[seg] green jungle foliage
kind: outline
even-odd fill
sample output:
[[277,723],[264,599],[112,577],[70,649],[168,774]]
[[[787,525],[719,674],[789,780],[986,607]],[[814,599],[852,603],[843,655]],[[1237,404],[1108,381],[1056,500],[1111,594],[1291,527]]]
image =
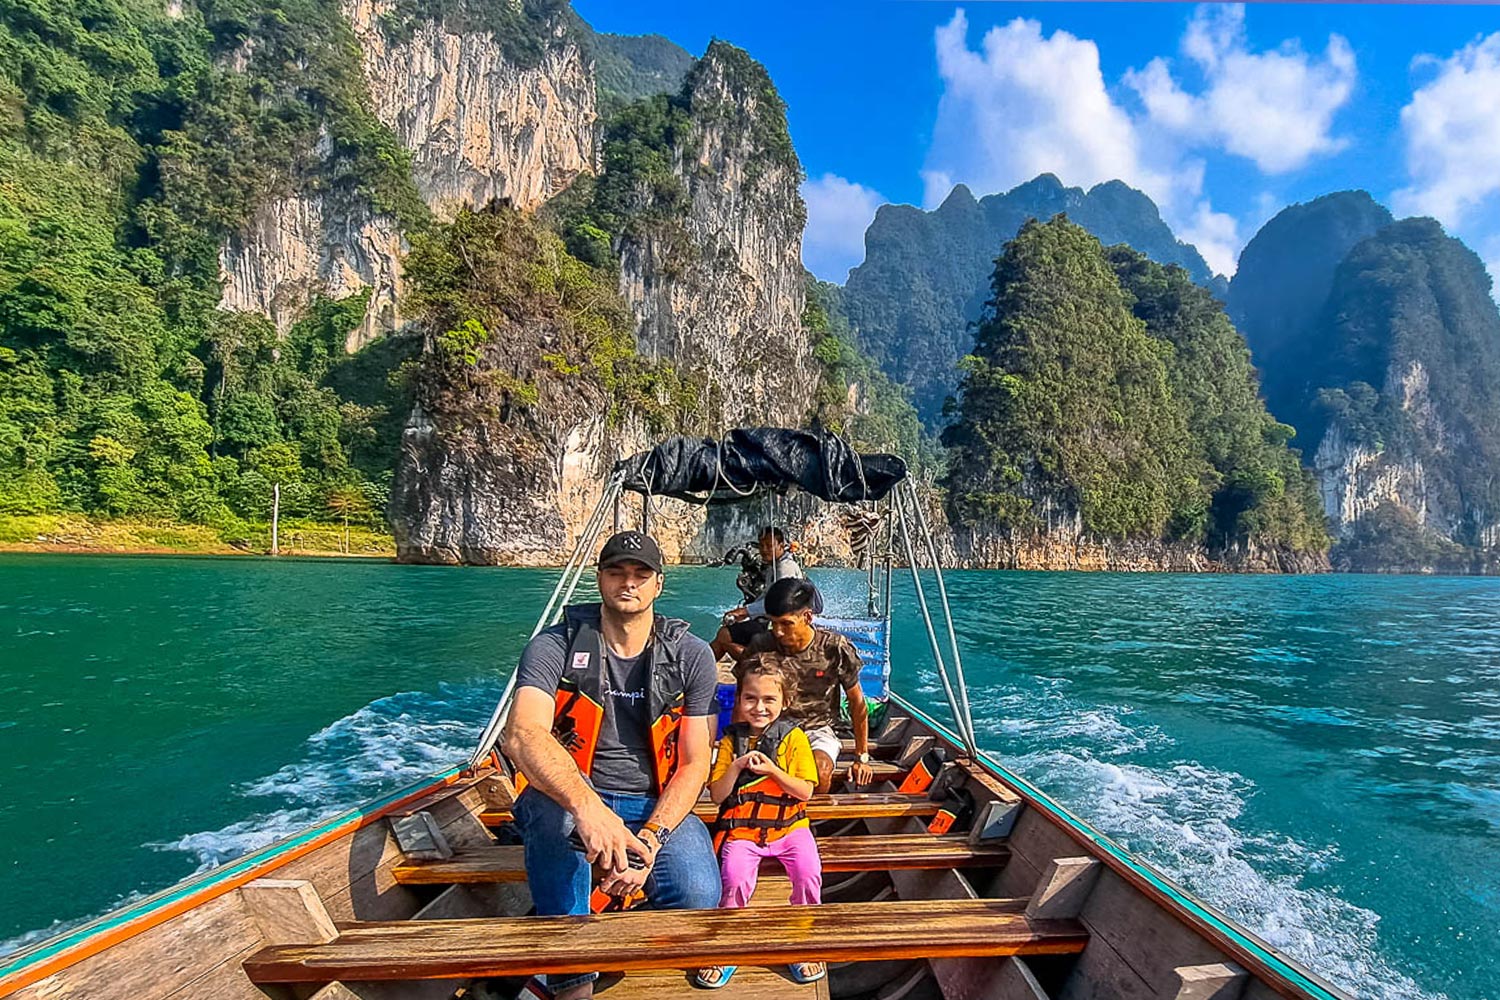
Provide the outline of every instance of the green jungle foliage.
[[1391,213],[1361,190],[1326,195],[1310,202],[1286,207],[1262,227],[1244,248],[1226,300],[1227,311],[1249,345],[1254,361],[1263,374],[1262,389],[1268,407],[1277,418],[1299,428],[1299,445],[1311,455],[1319,440],[1308,432],[1313,403],[1290,356],[1298,351],[1323,312],[1337,267],[1353,246],[1392,222]]
[[1429,507],[1439,510],[1454,524],[1453,541],[1476,546],[1500,507],[1500,313],[1491,297],[1491,281],[1479,257],[1430,219],[1415,218],[1394,223],[1354,247],[1337,269],[1322,318],[1302,350],[1288,354],[1288,363],[1297,365],[1309,396],[1311,429],[1318,439],[1332,421],[1354,443],[1423,464]]
[[359,494],[364,510],[379,511],[388,468],[369,454],[401,392],[380,381],[357,401],[324,385],[361,360],[343,358],[341,347],[359,303],[320,306],[281,349],[264,321],[219,313],[218,252],[225,237],[246,221],[256,199],[290,190],[294,179],[315,172],[320,184],[420,226],[427,215],[411,184],[405,153],[368,111],[354,40],[333,6],[312,0],[206,0],[173,17],[149,0],[0,0],[0,513],[84,512],[197,521],[227,528],[264,515],[273,482],[282,482],[285,513],[316,516],[338,490]]
[[[406,41],[422,23],[437,22],[453,33],[490,32],[507,60],[525,68],[535,68],[542,63],[558,21],[573,15],[568,0],[397,0],[383,17],[382,28],[393,41]],[[338,5],[329,5],[330,10],[337,11]]]
[[1115,180],[1088,190],[1065,187],[1054,175],[1044,174],[1005,193],[976,198],[965,185],[957,185],[940,206],[931,213],[911,206],[883,205],[865,234],[866,259],[851,271],[845,289],[846,307],[861,348],[875,358],[885,373],[911,387],[915,405],[925,424],[935,430],[941,426],[944,400],[953,393],[959,381],[958,362],[974,345],[974,330],[989,297],[995,253],[1029,218],[1046,219],[1063,212],[1106,244],[1125,243],[1159,262],[1181,264],[1198,284],[1209,284],[1212,272],[1194,248],[1177,240],[1147,196]]
[[1360,518],[1334,548],[1331,555],[1334,568],[1340,571],[1461,574],[1479,572],[1496,572],[1493,564],[1486,566],[1473,549],[1457,543],[1422,525],[1411,511],[1387,502]]
[[1270,419],[1257,397],[1244,346],[1211,296],[1177,268],[1165,268],[1122,246],[1106,251],[1094,236],[1060,216],[1047,223],[1027,222],[995,263],[989,316],[979,329],[974,354],[964,359],[961,387],[943,442],[949,447],[948,502],[953,518],[970,526],[1030,532],[1078,523],[1087,534],[1117,538],[1173,538],[1224,546],[1245,543],[1317,550],[1326,545],[1315,494],[1285,443],[1290,431]]
[[814,417],[826,427],[845,436],[860,451],[886,451],[902,456],[917,475],[930,479],[940,472],[944,456],[936,440],[923,429],[905,388],[889,379],[856,345],[842,308],[842,288],[831,283],[820,281],[810,274],[805,275],[806,291],[803,326],[813,338],[814,356],[823,370],[815,401]]
[[641,415],[655,432],[679,431],[696,409],[702,387],[679,375],[671,364],[646,360],[635,352],[633,317],[618,293],[615,271],[586,263],[569,253],[563,240],[540,221],[498,204],[482,212],[463,210],[455,220],[414,239],[406,270],[411,289],[407,305],[430,333],[435,348],[422,358],[417,376],[419,399],[450,430],[466,429],[492,419],[507,420],[540,404],[548,387],[574,394],[592,387],[607,395],[612,421],[626,411]]
[[680,92],[686,73],[696,60],[686,51],[661,35],[628,36],[596,32],[569,7],[568,30],[579,41],[586,58],[593,61],[601,114],[606,117],[627,103],[659,94],[674,94]]

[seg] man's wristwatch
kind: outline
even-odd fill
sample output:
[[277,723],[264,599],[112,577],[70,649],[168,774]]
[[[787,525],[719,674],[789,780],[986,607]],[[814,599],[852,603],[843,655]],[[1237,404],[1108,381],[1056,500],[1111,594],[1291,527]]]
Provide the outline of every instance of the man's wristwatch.
[[870,754],[867,752],[861,752],[856,755],[856,762],[862,764],[869,764],[871,760]]
[[659,847],[665,847],[672,833],[672,829],[662,824],[655,821],[649,821],[641,827],[641,833],[650,832],[656,840]]

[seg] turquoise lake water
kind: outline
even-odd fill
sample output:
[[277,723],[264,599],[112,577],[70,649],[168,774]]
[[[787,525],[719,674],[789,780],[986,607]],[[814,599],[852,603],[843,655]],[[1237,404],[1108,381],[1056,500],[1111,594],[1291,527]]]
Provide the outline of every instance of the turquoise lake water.
[[[1246,925],[1362,997],[1493,1000],[1500,990],[1500,581],[1387,577],[1210,577],[966,572],[951,574],[978,735],[985,747],[1092,823]],[[549,571],[407,567],[362,561],[81,557],[0,555],[0,939],[6,952],[269,842],[320,818],[457,762],[467,755],[554,580]],[[897,586],[894,685],[916,702],[946,714],[907,590]],[[732,570],[674,569],[662,607],[706,629],[733,592]],[[865,585],[858,573],[814,571],[834,610],[858,613]]]

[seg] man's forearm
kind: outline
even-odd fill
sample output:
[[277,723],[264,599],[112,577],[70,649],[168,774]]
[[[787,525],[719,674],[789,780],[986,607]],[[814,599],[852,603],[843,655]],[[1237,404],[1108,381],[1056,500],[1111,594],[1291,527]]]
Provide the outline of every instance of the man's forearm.
[[504,747],[506,754],[524,775],[529,783],[574,815],[590,804],[599,802],[597,794],[583,778],[576,763],[549,732],[540,730],[524,730],[508,737]]
[[709,771],[708,761],[684,761],[668,781],[649,819],[669,828],[675,828],[689,813],[698,799],[707,779]]
[[868,752],[869,719],[868,705],[862,697],[856,700],[851,700],[850,711],[856,754],[863,754]]

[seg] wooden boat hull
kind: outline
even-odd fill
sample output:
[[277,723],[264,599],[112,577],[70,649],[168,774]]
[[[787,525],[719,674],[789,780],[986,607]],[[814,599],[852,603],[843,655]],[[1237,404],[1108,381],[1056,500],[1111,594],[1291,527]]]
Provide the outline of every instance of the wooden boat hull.
[[[838,932],[809,932],[804,948],[784,934],[752,949],[733,943],[778,916],[696,910],[672,919],[695,921],[698,933],[674,952],[663,943],[619,957],[612,967],[675,966],[721,952],[773,964],[804,955],[834,960],[824,985],[800,988],[772,972],[747,971],[736,991],[747,996],[817,995],[850,1000],[965,1000],[1123,998],[1259,1000],[1275,997],[1348,1000],[1348,996],[1257,938],[1097,832],[1017,775],[984,756],[960,762],[962,785],[976,803],[969,831],[920,844],[936,806],[921,797],[897,796],[888,782],[881,809],[875,799],[827,799],[812,805],[821,839],[830,845],[824,922],[842,920],[840,907],[877,906],[892,920],[936,919],[901,939],[875,920],[866,945],[832,944]],[[464,919],[523,915],[531,908],[516,852],[497,844],[491,829],[508,818],[509,782],[494,772],[463,777],[454,769],[41,944],[0,964],[0,997],[106,1000],[249,1000],[263,996],[421,998],[450,997],[467,979],[566,966],[573,958],[527,945],[515,928],[498,943],[491,923]],[[962,754],[952,733],[906,702],[893,698],[891,719],[880,739],[886,758],[908,756],[941,744],[955,760]],[[637,970],[602,996],[687,996],[690,989],[681,973]],[[399,938],[435,960],[382,962],[380,948]],[[625,914],[613,939],[640,929],[641,915]],[[441,921],[387,932],[388,921]],[[761,889],[771,896],[784,884],[767,877]]]

